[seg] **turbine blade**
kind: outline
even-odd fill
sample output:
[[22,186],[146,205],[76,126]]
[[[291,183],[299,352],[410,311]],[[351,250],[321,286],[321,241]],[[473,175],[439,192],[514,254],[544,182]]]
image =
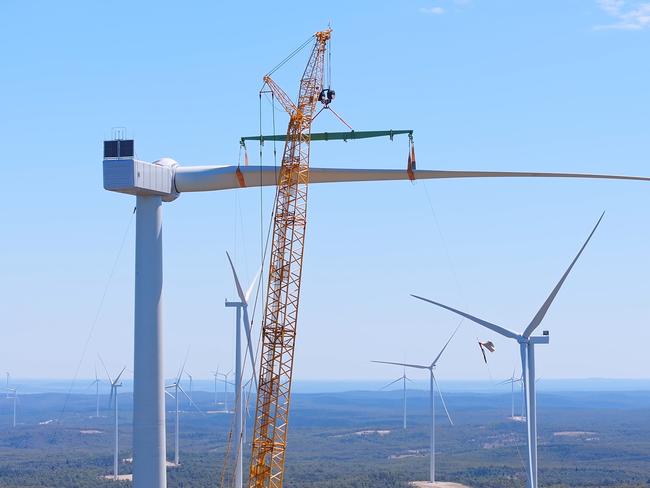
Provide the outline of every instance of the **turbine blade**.
[[166,390],[165,389],[165,394],[172,398],[172,399],[176,399],[175,398],[171,393]]
[[236,272],[234,265],[230,256],[228,252],[226,252],[227,257],[232,271],[235,282],[236,287],[239,298],[242,303],[246,303],[246,296],[243,290]]
[[188,348],[181,368],[179,371],[176,381],[176,383],[180,383],[183,374],[185,369],[186,363],[188,359],[189,353],[189,346]]
[[[211,166],[180,166],[176,171],[175,185],[179,192],[211,191],[242,188],[242,175],[244,187],[277,185],[278,172],[276,166]],[[546,172],[471,171],[438,170],[414,170],[415,180],[432,179],[477,178],[571,178],[650,181],[650,177],[619,175]],[[385,169],[323,168],[309,168],[309,184],[324,183],[347,182],[409,180],[409,174],[403,169]]]
[[199,408],[192,399],[179,384],[178,387],[178,388],[184,395],[188,400],[193,407],[201,414],[204,415],[204,412],[199,409]]
[[252,325],[249,320],[247,302],[244,303],[243,310],[243,314],[244,328],[246,336],[249,360],[251,364],[252,372],[256,390],[257,390],[258,386],[258,382],[256,374],[256,369],[255,356],[253,351],[252,340],[252,336],[251,331]]
[[394,384],[403,380],[403,377],[400,377],[386,385],[379,389],[382,390],[383,390],[393,385]]
[[472,321],[504,336],[515,339],[519,337],[516,333],[505,328],[491,323],[461,311],[437,302],[412,294],[411,296],[418,299],[448,310],[468,319]]
[[123,367],[119,374],[114,381],[114,384],[117,384],[120,378],[126,369],[126,367]]
[[412,364],[395,362],[381,361],[379,361],[373,360],[372,363],[377,363],[395,365],[412,368],[423,369],[429,369],[429,366]]
[[606,212],[603,212],[586,240],[573,260],[551,293],[523,333],[523,337],[530,337],[533,332],[540,324],[544,318],[547,312],[558,293],[575,264],[581,255],[600,224]]
[[110,383],[112,384],[113,382],[108,371],[104,362],[101,356],[98,353],[98,357],[103,367],[108,378]]
[[245,304],[247,305],[255,285],[258,279],[261,275],[263,267],[261,264],[258,270],[245,295]]
[[436,388],[438,392],[444,409],[446,413],[447,417],[449,421],[452,426],[454,425],[450,415],[443,396],[435,375],[432,374]]
[[462,320],[461,320],[456,328],[438,355],[431,364],[431,367],[435,366],[445,350],[459,329],[462,324]]

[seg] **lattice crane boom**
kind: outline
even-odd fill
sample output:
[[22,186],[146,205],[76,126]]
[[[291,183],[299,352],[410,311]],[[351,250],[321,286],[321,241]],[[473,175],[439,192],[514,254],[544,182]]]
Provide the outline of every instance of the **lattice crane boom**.
[[307,220],[307,193],[309,177],[310,134],[312,121],[323,83],[325,52],[331,33],[331,28],[314,34],[315,43],[301,80],[297,103],[293,104],[287,95],[267,76],[264,81],[290,115],[275,203],[272,246],[266,298],[262,327],[262,344],[254,435],[250,463],[249,488],[281,488],[283,483],[295,341],[298,315],[305,232]]

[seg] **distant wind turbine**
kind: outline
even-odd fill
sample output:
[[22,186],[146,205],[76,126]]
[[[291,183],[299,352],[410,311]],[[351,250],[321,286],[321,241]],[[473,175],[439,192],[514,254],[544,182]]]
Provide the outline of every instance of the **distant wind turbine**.
[[[403,405],[403,430],[406,430],[407,426],[407,412],[406,389],[406,381],[412,382],[412,380],[406,376],[405,368],[402,376],[387,384],[383,386],[380,390],[383,390],[389,387],[398,382],[402,381]],[[381,362],[379,361],[372,361],[375,362]]]
[[521,335],[504,327],[494,324],[438,302],[418,296],[412,295],[414,297],[455,313],[489,329],[503,336],[517,341],[520,345],[520,351],[526,403],[527,433],[528,448],[527,463],[528,488],[538,488],[536,406],[535,377],[535,366],[534,345],[539,344],[549,344],[549,332],[544,330],[542,336],[532,336],[533,332],[541,323],[569,274],[597,229],[604,216],[603,212],[588,237],[567,269],[546,300]]
[[119,472],[119,461],[118,457],[119,447],[119,426],[118,403],[118,398],[117,389],[122,386],[120,379],[127,367],[123,368],[114,380],[112,380],[110,375],[107,370],[105,364],[101,361],[111,386],[109,401],[109,407],[111,403],[113,403],[114,409],[114,454],[113,477],[114,482],[118,480]]
[[[515,377],[515,370],[513,370],[512,376],[498,384],[500,385],[511,384],[511,419],[518,420],[515,416],[515,395],[514,388],[516,383],[521,383],[522,387],[523,400],[522,409],[525,405],[525,393],[523,387],[523,376]],[[521,419],[525,419],[525,412],[522,412]]]
[[[192,405],[194,405],[192,398],[187,394],[180,384],[183,374],[184,374],[185,362],[184,362],[174,382],[170,385],[166,386],[166,394],[172,397],[175,401],[175,431],[174,436],[175,440],[174,451],[174,462],[175,466],[180,466],[179,436],[180,430],[180,407],[179,402],[180,398],[179,391],[185,396]],[[170,394],[167,389],[174,389],[174,395]]]
[[95,418],[99,418],[99,386],[101,382],[98,376],[97,369],[95,366],[95,380],[91,382],[89,386],[95,386],[96,392],[96,413]]
[[434,384],[438,392],[447,417],[452,426],[453,423],[435,376],[434,371],[440,358],[460,327],[462,321],[456,328],[439,353],[429,365],[422,365],[405,363],[382,361],[373,361],[371,362],[385,364],[396,365],[411,368],[429,370],[430,382],[430,410],[431,414],[430,429],[430,482],[435,484],[435,415]]
[[8,371],[6,374],[6,398],[12,402],[12,408],[13,412],[12,419],[12,428],[16,428],[17,408],[17,399],[18,401],[17,388],[15,387],[10,387],[10,374]]
[[216,373],[220,376],[224,378],[224,412],[227,413],[229,412],[228,407],[228,384],[233,384],[227,380],[232,372],[232,370],[227,371],[229,372],[223,373]]

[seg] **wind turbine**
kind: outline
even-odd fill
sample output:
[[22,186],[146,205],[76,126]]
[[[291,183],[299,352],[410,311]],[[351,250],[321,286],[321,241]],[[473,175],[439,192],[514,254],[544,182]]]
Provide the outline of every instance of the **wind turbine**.
[[184,372],[185,364],[184,362],[173,384],[165,386],[166,389],[174,389],[174,394],[172,395],[167,392],[166,393],[175,399],[175,435],[174,462],[175,466],[180,466],[179,457],[179,442],[180,420],[179,390],[185,396],[192,405],[194,405],[192,398],[187,394],[180,384]]
[[[511,384],[511,420],[518,420],[515,416],[515,394],[514,390],[515,384],[520,383],[522,386],[522,393],[524,402],[522,405],[522,410],[525,405],[525,393],[523,387],[523,376],[515,377],[515,370],[513,370],[512,376],[498,384],[500,385]],[[524,412],[522,412],[521,419],[525,418]]]
[[95,418],[99,418],[99,386],[101,382],[98,376],[97,369],[95,366],[95,380],[91,382],[89,386],[95,386],[96,392],[96,414]]
[[[104,141],[103,185],[106,190],[136,196],[136,222],[135,257],[133,427],[133,476],[134,488],[164,488],[166,484],[165,419],[162,336],[163,274],[162,235],[162,202],[173,202],[183,193],[236,189],[264,186],[276,186],[283,173],[275,166],[240,166],[231,165],[209,166],[182,166],[171,158],[163,158],[151,163],[135,159],[134,140],[119,140]],[[410,166],[403,169],[310,168],[307,177],[310,185],[324,183],[440,179],[495,178],[572,178],[650,181],[648,177],[574,173],[478,171],[418,170]]]
[[261,267],[245,294],[242,287],[230,255],[226,253],[232,272],[239,299],[239,301],[225,301],[225,307],[236,307],[235,361],[235,422],[233,435],[236,445],[236,454],[234,488],[241,488],[243,480],[243,415],[244,397],[241,338],[242,318],[247,341],[248,356],[251,364],[253,376],[256,380],[256,369],[251,337],[251,324],[248,313],[248,303],[256,282],[261,272]]
[[118,403],[118,398],[117,389],[122,386],[120,379],[127,367],[123,367],[122,369],[115,379],[116,380],[112,380],[102,360],[102,365],[103,365],[111,387],[109,402],[109,407],[111,403],[113,403],[114,409],[114,452],[113,475],[113,480],[117,482],[119,474],[119,461],[118,457],[119,447],[119,426]]
[[227,380],[232,372],[232,370],[227,371],[229,372],[223,373],[217,373],[218,375],[223,377],[224,379],[224,413],[229,413],[228,406],[227,398],[228,396],[228,384],[233,384]]
[[586,240],[573,260],[534,317],[521,334],[512,331],[504,327],[489,322],[448,306],[420,296],[412,295],[414,297],[455,313],[489,329],[507,338],[515,340],[519,343],[526,403],[527,435],[528,452],[527,462],[528,488],[538,488],[536,407],[535,376],[535,363],[534,348],[536,344],[549,344],[549,332],[545,330],[541,336],[532,336],[533,333],[541,323],[569,274],[594,234],[604,216],[603,212]]
[[452,426],[453,423],[435,376],[434,371],[440,358],[460,327],[462,321],[456,328],[435,359],[428,365],[422,365],[405,363],[382,361],[371,361],[377,363],[395,365],[401,366],[407,368],[423,369],[429,371],[429,384],[431,421],[430,422],[430,473],[429,477],[431,483],[435,483],[435,415],[434,384],[438,392],[447,417]]
[[[403,430],[406,430],[407,426],[407,411],[406,388],[406,381],[412,382],[412,380],[406,376],[405,369],[404,368],[403,375],[391,382],[383,386],[380,390],[383,390],[401,381],[402,382],[403,404]],[[380,362],[378,361],[372,361],[375,362]]]

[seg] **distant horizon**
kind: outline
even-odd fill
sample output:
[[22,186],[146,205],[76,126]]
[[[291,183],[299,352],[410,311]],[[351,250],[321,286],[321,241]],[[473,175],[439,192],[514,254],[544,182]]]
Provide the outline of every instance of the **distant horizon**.
[[[595,378],[538,378],[538,391],[543,392],[561,392],[650,391],[650,378],[639,379],[635,378]],[[401,384],[395,384],[390,389],[380,390],[392,379],[380,380],[372,379],[338,380],[318,379],[314,380],[294,380],[293,392],[298,394],[339,393],[369,391],[386,391],[401,390]],[[72,383],[72,379],[22,378],[16,377],[11,380],[12,386],[18,386],[21,394],[45,394],[49,393],[96,394],[90,385],[92,378],[81,378]],[[502,393],[510,391],[510,385],[499,384],[504,378],[498,378],[493,380],[479,379],[439,380],[442,389],[448,392],[477,393]],[[214,392],[214,379],[193,378],[193,391]],[[428,390],[428,381],[414,378],[407,389],[411,391]],[[132,379],[124,379],[122,393],[132,392]],[[223,381],[219,379],[217,390],[223,393]],[[103,389],[106,389],[107,381],[103,379]],[[232,386],[229,386],[228,392],[232,393]],[[190,382],[185,378],[185,384]]]

